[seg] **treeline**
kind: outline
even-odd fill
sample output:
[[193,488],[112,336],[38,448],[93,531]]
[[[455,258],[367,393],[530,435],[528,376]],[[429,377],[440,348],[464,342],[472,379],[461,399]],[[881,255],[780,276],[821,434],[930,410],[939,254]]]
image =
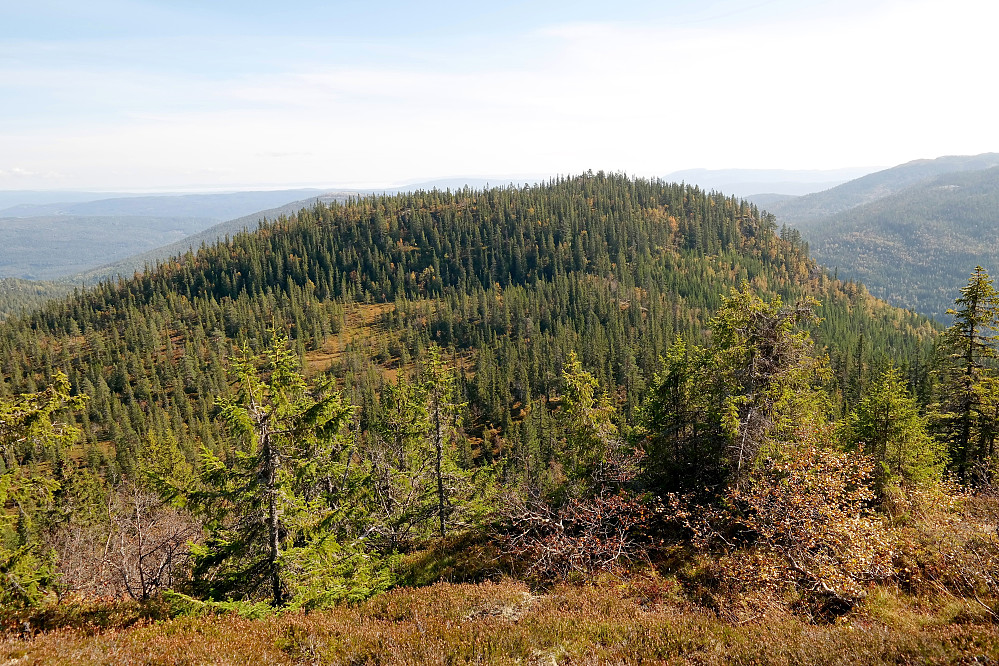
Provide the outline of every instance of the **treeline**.
[[[4,473],[45,481],[53,496],[26,509],[8,494],[8,570],[50,572],[37,589],[96,590],[100,585],[140,596],[173,584],[169,577],[186,570],[187,591],[211,598],[269,595],[277,601],[347,596],[387,584],[391,557],[437,534],[482,525],[503,502],[527,502],[523,516],[587,508],[583,499],[597,497],[621,517],[634,506],[614,493],[651,486],[653,469],[665,479],[684,476],[663,459],[633,461],[627,451],[651,447],[636,428],[648,426],[650,396],[662,390],[663,361],[719,338],[711,317],[740,308],[768,312],[750,294],[793,304],[817,297],[821,319],[801,318],[819,346],[806,355],[825,369],[807,379],[828,420],[848,415],[893,361],[900,386],[920,400],[930,400],[934,326],[920,317],[885,306],[856,285],[833,280],[810,259],[801,238],[745,202],[689,187],[599,173],[520,188],[381,196],[319,206],[116,282],[108,283],[4,324],[0,332],[3,400],[29,412],[26,400],[86,401],[55,419],[80,437],[45,446],[11,438]],[[745,408],[721,382],[708,392],[712,357],[692,350],[691,389],[690,413],[711,420],[686,424],[691,450],[714,452],[682,463],[702,467],[715,490],[726,484],[733,413]],[[268,449],[255,419],[266,413],[285,414],[315,449]],[[135,548],[145,520],[169,527],[155,556]],[[97,551],[115,538],[121,547],[112,568],[98,556],[69,566],[68,553]],[[181,568],[163,565],[157,578],[141,567],[181,557],[188,538],[203,539]],[[274,571],[287,566],[296,576],[274,583]],[[358,326],[357,313],[374,312],[370,325]],[[270,342],[287,334],[289,355]],[[325,386],[317,392],[305,384],[306,377]],[[734,364],[726,381],[740,381]],[[60,563],[40,566],[54,552]]]

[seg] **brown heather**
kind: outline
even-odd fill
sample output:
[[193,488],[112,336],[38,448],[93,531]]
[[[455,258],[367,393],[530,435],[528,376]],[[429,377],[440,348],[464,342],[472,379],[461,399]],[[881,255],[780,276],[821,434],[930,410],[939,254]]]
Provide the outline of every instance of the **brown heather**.
[[0,664],[419,664],[479,663],[484,664],[973,664],[999,661],[999,634],[989,616],[970,603],[958,602],[932,610],[921,607],[921,601],[887,590],[873,590],[864,605],[834,624],[816,625],[787,614],[729,619],[685,603],[677,596],[675,582],[646,575],[628,582],[608,579],[589,586],[561,586],[535,596],[523,583],[440,584],[418,589],[398,589],[357,605],[310,613],[285,613],[257,621],[231,616],[181,618],[129,627],[59,629],[26,638],[10,634],[0,644]]

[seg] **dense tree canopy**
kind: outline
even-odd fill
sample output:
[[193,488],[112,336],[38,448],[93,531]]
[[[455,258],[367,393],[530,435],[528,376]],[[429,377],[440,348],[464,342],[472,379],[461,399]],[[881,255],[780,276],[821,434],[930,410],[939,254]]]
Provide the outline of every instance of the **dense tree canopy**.
[[[496,508],[513,495],[547,502],[538,517],[561,517],[578,528],[566,543],[637,546],[632,534],[609,524],[637,526],[642,490],[709,488],[709,494],[749,478],[779,448],[799,442],[802,418],[814,425],[848,412],[863,393],[880,358],[894,359],[907,387],[923,390],[935,327],[926,319],[885,306],[856,285],[832,279],[810,259],[800,237],[748,203],[685,185],[590,173],[523,188],[418,192],[317,206],[115,282],[110,282],[0,324],[0,400],[13,401],[66,380],[65,394],[90,397],[80,411],[63,416],[81,434],[65,468],[80,507],[156,490],[199,526],[187,590],[210,599],[245,598],[306,605],[321,599],[356,598],[389,584],[391,558],[432,538],[447,540],[502,517]],[[129,534],[120,515],[74,524],[74,549],[97,552],[106,533]],[[614,560],[608,557],[569,559],[585,568]],[[60,456],[44,453],[55,469]]]

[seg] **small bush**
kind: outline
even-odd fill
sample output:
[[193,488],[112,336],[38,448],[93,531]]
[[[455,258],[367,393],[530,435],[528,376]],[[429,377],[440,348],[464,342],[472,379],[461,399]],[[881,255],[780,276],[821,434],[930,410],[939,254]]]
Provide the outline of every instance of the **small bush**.
[[865,596],[865,585],[891,578],[893,546],[882,520],[872,511],[871,462],[859,456],[809,447],[766,462],[741,486],[728,488],[715,505],[697,505],[678,497],[669,498],[674,520],[690,530],[694,546],[714,557],[709,567],[723,586],[734,593],[771,591],[773,598],[786,598],[789,584],[799,592],[811,611],[820,615],[836,615],[848,611]]

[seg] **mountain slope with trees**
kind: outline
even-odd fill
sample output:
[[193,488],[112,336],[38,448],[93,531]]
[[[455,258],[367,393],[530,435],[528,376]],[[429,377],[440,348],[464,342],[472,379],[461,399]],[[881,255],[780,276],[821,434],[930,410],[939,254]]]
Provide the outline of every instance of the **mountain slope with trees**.
[[[707,609],[735,627],[764,613],[820,621],[878,612],[874,599],[931,594],[958,600],[971,627],[988,621],[999,593],[992,500],[939,484],[945,467],[975,489],[989,487],[997,426],[991,313],[997,311],[985,272],[956,303],[961,326],[944,335],[926,318],[885,305],[856,284],[833,279],[810,259],[800,236],[746,202],[682,185],[590,173],[523,188],[419,192],[320,204],[124,279],[111,281],[0,325],[4,521],[0,523],[0,561],[7,622],[40,622],[35,606],[73,597],[129,596],[145,614],[292,613],[366,599],[395,586],[514,577],[544,588],[556,582],[601,581],[608,571],[652,605]],[[960,358],[972,339],[972,371]]]
[[46,282],[23,280],[16,278],[0,278],[0,321],[14,314],[37,309],[48,301],[64,297],[72,293],[75,287],[69,283],[50,281]]
[[967,171],[940,176],[875,201],[809,224],[804,232],[812,252],[819,262],[846,277],[863,282],[876,296],[929,316],[942,318],[954,295],[978,264],[992,270],[999,265],[999,167],[983,170]]
[[470,389],[482,422],[509,426],[517,405],[551,392],[561,359],[574,347],[603,386],[621,386],[629,415],[640,400],[641,388],[676,334],[700,337],[706,316],[721,304],[721,294],[742,282],[790,301],[809,294],[823,301],[817,339],[829,345],[841,391],[848,392],[859,368],[870,367],[874,351],[896,355],[909,368],[919,367],[919,347],[932,330],[923,320],[874,302],[859,287],[833,282],[808,258],[797,235],[780,236],[773,222],[746,204],[694,188],[594,175],[525,189],[415,193],[319,206],[214,247],[181,256],[131,280],[109,283],[6,326],[3,346],[7,392],[48,384],[56,366],[65,366],[75,387],[95,397],[93,441],[114,440],[119,459],[129,459],[152,421],[165,427],[163,409],[173,412],[172,425],[215,441],[209,406],[214,396],[223,393],[224,360],[242,342],[261,349],[268,327],[288,327],[298,352],[323,351],[345,326],[347,313],[366,304],[387,303],[377,325],[383,330],[374,359],[353,358],[349,343],[339,365],[365,377],[378,365],[406,367],[432,343],[477,352]]
[[999,153],[985,153],[973,156],[949,156],[932,159],[916,160],[854,179],[830,189],[782,201],[767,201],[769,211],[775,213],[781,222],[795,227],[803,231],[810,231],[825,218],[883,198],[943,175],[968,171],[979,171],[999,166]]

